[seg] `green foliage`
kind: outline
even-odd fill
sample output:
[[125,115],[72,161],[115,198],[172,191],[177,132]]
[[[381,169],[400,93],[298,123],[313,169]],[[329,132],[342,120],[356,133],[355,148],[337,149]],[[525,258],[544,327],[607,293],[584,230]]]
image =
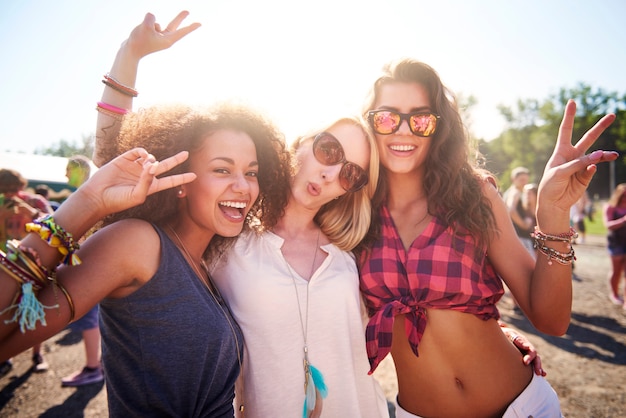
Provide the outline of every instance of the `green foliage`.
[[35,150],[35,154],[56,156],[63,157],[70,157],[76,155],[83,155],[89,157],[93,154],[94,147],[91,136],[83,136],[81,140],[82,144],[78,144],[75,142],[71,143],[66,140],[62,139],[56,144],[54,144],[47,148],[43,148]]
[[[617,120],[605,131],[590,150],[600,149],[609,150],[626,151],[626,95],[620,96],[616,93],[609,93],[599,88],[595,89],[585,84],[581,83],[573,89],[561,88],[558,93],[541,101],[534,99],[518,100],[514,107],[499,106],[498,109],[507,122],[507,128],[499,137],[490,142],[480,143],[480,151],[485,155],[488,169],[500,176],[501,189],[506,189],[510,184],[509,173],[515,166],[525,166],[531,170],[531,182],[539,182],[546,164],[552,152],[567,101],[571,98],[577,102],[577,114],[573,131],[573,142],[578,141],[586,131],[607,113],[616,113]],[[600,164],[597,172],[589,188],[590,194],[605,198],[610,194],[611,182],[626,182],[626,157],[622,157],[618,162],[609,164]]]

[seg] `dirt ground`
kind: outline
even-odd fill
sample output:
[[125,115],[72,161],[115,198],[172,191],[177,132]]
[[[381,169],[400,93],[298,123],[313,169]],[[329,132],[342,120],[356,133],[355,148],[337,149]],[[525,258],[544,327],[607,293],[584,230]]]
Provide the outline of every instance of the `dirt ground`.
[[[572,320],[566,336],[560,338],[543,335],[534,330],[527,320],[515,311],[510,298],[506,295],[500,305],[503,320],[525,333],[539,351],[550,382],[559,395],[564,415],[569,418],[609,418],[626,417],[626,313],[619,307],[610,304],[607,295],[607,278],[609,263],[604,237],[587,236],[587,243],[576,245],[578,260],[575,265],[573,281],[574,293]],[[30,352],[25,352],[14,358],[14,369],[0,380],[0,417],[107,417],[106,390],[103,384],[96,384],[78,388],[61,388],[60,378],[83,366],[84,354],[80,336],[66,330],[44,343],[45,356],[50,365],[50,371],[38,375],[31,371]],[[387,358],[375,375],[381,382],[389,399],[393,399],[395,395],[395,377],[391,360]]]

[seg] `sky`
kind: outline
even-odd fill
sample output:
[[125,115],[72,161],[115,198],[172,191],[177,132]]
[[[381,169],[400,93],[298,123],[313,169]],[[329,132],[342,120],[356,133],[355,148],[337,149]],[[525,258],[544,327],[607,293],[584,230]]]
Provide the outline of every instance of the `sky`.
[[505,126],[496,106],[514,106],[517,100],[546,98],[561,88],[574,88],[581,82],[606,91],[626,95],[626,3],[622,0],[583,1],[579,0],[320,0],[304,2],[297,0],[104,0],[0,0],[0,151],[30,153],[65,141],[78,143],[95,132],[96,116],[95,106],[103,91],[102,76],[109,70],[119,46],[150,11],[164,28],[181,9],[191,12],[184,24],[200,22],[203,26],[167,50],[147,56],[140,62],[135,108],[171,102],[205,105],[228,98],[246,103],[268,114],[290,138],[345,115],[357,113],[373,80],[386,62],[401,57],[413,57],[434,66],[445,84],[458,95],[473,96],[479,101],[471,113],[473,135],[489,140],[497,136]]

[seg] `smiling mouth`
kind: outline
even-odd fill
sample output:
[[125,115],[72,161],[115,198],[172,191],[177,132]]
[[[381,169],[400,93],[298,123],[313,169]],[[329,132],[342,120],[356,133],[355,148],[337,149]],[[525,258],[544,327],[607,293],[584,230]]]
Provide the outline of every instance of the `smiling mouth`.
[[416,146],[412,145],[390,145],[389,148],[394,151],[405,152],[411,151],[417,148]]
[[247,203],[238,201],[223,201],[218,203],[222,211],[227,215],[233,218],[243,218],[245,209],[247,207]]

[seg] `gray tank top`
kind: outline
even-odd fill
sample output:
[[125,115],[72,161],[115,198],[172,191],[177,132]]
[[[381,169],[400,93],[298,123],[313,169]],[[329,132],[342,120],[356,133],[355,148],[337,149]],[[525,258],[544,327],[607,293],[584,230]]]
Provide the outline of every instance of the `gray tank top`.
[[[131,295],[119,299],[105,298],[100,304],[100,325],[102,336],[102,356],[106,381],[110,417],[233,417],[234,384],[239,372],[235,338],[223,312],[230,313],[222,301],[223,311],[191,268],[175,245],[161,229],[153,225],[161,239],[161,258],[158,270],[151,280]],[[230,317],[240,346],[238,351],[243,354],[243,336],[235,321]]]

